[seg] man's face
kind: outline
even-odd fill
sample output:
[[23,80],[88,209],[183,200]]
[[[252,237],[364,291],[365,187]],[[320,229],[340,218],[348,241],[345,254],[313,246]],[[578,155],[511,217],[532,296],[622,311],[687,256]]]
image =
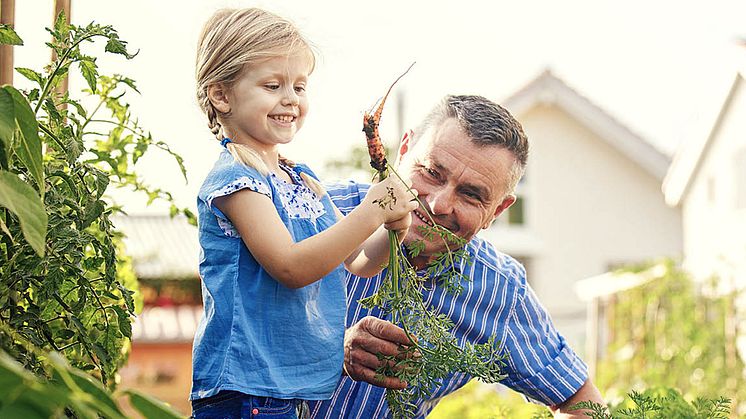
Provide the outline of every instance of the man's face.
[[[507,194],[511,170],[515,162],[515,157],[510,151],[498,146],[482,146],[474,144],[455,119],[447,119],[438,127],[431,128],[411,146],[406,138],[400,146],[398,171],[403,177],[411,179],[413,188],[418,191],[420,201],[431,213],[434,221],[460,237],[469,240],[481,229],[487,228],[498,215],[515,201],[515,196]],[[424,239],[418,227],[430,224],[429,216],[419,207],[414,213],[412,225],[406,238],[407,243],[422,239],[426,245],[421,255],[428,257],[446,250],[445,244],[438,237],[431,242]]]

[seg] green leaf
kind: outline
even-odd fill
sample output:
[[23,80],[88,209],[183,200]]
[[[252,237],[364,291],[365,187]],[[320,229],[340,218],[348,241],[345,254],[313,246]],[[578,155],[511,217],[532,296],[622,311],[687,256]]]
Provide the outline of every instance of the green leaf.
[[175,419],[184,417],[172,409],[171,407],[164,403],[151,397],[132,389],[128,389],[124,393],[128,395],[132,406],[145,417],[151,419]]
[[45,246],[45,241],[48,219],[43,202],[34,189],[16,175],[12,173],[4,171],[0,171],[0,206],[6,207],[18,217],[24,237],[32,247],[40,256],[44,256]]
[[58,331],[57,332],[57,337],[64,340],[67,340],[71,338],[75,335],[74,331],[70,329],[62,329]]
[[87,82],[89,87],[90,87],[91,91],[95,91],[96,89],[98,73],[97,71],[97,67],[95,63],[95,58],[85,57],[79,62],[81,73]]
[[4,89],[0,89],[0,138],[7,147],[11,144],[11,140],[16,127],[15,120],[14,101],[12,95]]
[[10,25],[4,24],[0,24],[0,44],[11,45],[23,45],[23,41],[14,30]]
[[130,316],[124,309],[118,306],[113,306],[118,318],[118,324],[120,332],[127,338],[132,338],[132,326]]
[[100,382],[94,380],[87,374],[81,371],[70,369],[68,372],[80,389],[87,394],[92,395],[97,404],[104,404],[117,413],[121,413],[110,393],[106,391]]
[[123,55],[129,59],[134,58],[138,53],[132,54],[128,53],[126,49],[126,42],[120,40],[115,36],[110,36],[104,51]]
[[42,163],[41,143],[38,133],[38,125],[33,111],[27,101],[20,92],[11,86],[2,87],[13,97],[16,123],[22,134],[22,139],[18,142],[16,152],[36,181],[42,197],[44,193],[44,181]]
[[2,230],[10,239],[12,244],[15,244],[15,242],[12,235],[4,221],[0,218],[0,230]]
[[62,39],[67,36],[70,30],[70,26],[67,22],[67,19],[64,10],[60,10],[60,12],[57,17],[55,21],[54,27],[54,31],[59,35],[60,39]]
[[41,74],[31,69],[27,68],[20,67],[16,67],[15,70],[29,80],[33,81],[42,86],[43,84],[43,78]]

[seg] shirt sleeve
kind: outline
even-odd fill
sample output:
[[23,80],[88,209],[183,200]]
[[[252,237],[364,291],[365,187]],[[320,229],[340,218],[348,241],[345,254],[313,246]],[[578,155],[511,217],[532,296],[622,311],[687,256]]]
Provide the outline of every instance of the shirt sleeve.
[[353,209],[359,205],[366,195],[370,185],[364,184],[360,184],[350,180],[351,181],[324,183],[324,186],[332,201],[339,210],[345,215],[349,214]]
[[587,366],[569,346],[553,325],[550,316],[539,302],[531,288],[526,284],[524,288],[525,293],[519,297],[516,305],[510,316],[506,336],[505,347],[508,352],[508,377],[501,383],[521,393],[533,402],[546,405],[555,405],[566,401],[581,387],[588,377]]
[[271,199],[272,193],[267,178],[254,169],[235,162],[229,162],[232,164],[227,164],[216,166],[207,179],[200,192],[200,197],[212,213],[217,217],[219,225],[225,234],[231,237],[237,237],[237,232],[228,219],[213,203],[216,198],[226,196],[245,189],[264,195]]

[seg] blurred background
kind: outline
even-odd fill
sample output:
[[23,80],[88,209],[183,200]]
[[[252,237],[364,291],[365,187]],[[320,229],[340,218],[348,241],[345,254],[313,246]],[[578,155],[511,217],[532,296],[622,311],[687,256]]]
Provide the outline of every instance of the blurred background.
[[[517,191],[519,200],[484,236],[525,264],[531,284],[570,344],[585,357],[603,394],[612,399],[637,386],[675,386],[686,393],[731,396],[744,414],[745,393],[743,361],[746,350],[746,304],[741,291],[746,283],[746,47],[746,3],[739,1],[493,1],[379,1],[370,3],[319,1],[72,1],[70,14],[73,24],[111,24],[139,55],[130,61],[101,54],[98,63],[103,73],[119,73],[134,79],[140,92],[127,99],[142,126],[184,158],[188,184],[170,159],[148,158],[138,163],[138,171],[149,183],[172,193],[179,205],[195,209],[197,189],[220,149],[195,101],[194,65],[197,38],[205,20],[219,7],[262,7],[293,20],[314,43],[320,56],[309,86],[311,113],[296,139],[282,153],[309,164],[323,179],[367,178],[361,117],[412,62],[417,63],[394,89],[383,115],[382,134],[389,146],[394,146],[404,130],[413,125],[445,94],[479,94],[501,103],[522,122],[532,144],[527,172]],[[111,198],[123,205],[130,216],[118,218],[146,305],[136,321],[130,363],[120,371],[123,386],[138,387],[188,413],[192,337],[200,314],[197,231],[182,218],[169,218],[167,206],[146,206],[143,200],[118,191]],[[15,28],[26,45],[14,48],[13,67],[42,68],[49,60],[44,28],[53,22],[54,1],[15,1]],[[432,416],[451,417],[448,409],[459,412],[500,404],[505,391],[472,386],[439,407]],[[85,82],[73,76],[69,85],[71,95],[81,91]],[[21,88],[31,84],[16,72],[12,83]]]

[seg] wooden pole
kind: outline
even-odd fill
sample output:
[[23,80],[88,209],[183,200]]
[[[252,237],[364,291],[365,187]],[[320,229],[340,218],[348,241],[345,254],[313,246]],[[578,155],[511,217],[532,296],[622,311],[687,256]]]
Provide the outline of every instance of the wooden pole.
[[[66,23],[70,25],[71,19],[71,0],[55,0],[54,7],[54,13],[53,17],[52,26],[55,23],[60,12],[64,11],[66,19]],[[69,78],[65,77],[57,88],[56,91],[58,94],[63,95],[68,91],[68,82]],[[52,53],[51,60],[54,61],[58,58],[56,54],[53,50]],[[67,107],[63,103],[62,108]]]
[[[0,85],[9,84],[13,83],[13,45],[0,45]],[[15,0],[0,0],[0,23],[14,26],[15,6]]]

